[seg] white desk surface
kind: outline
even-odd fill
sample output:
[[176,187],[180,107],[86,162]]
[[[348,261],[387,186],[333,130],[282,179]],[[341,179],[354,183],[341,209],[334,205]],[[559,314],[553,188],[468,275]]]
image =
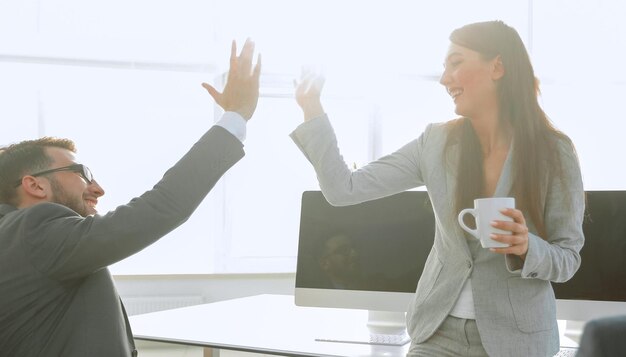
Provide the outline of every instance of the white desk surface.
[[292,356],[367,356],[404,357],[408,350],[410,343],[400,346],[389,346],[315,341],[316,338],[330,337],[337,338],[348,338],[352,336],[368,336],[367,325],[367,311],[342,309],[299,307],[294,305],[294,297],[290,295],[259,295],[254,296],[140,315],[131,316],[130,321],[135,338],[139,339],[208,347],[218,349],[232,350]]

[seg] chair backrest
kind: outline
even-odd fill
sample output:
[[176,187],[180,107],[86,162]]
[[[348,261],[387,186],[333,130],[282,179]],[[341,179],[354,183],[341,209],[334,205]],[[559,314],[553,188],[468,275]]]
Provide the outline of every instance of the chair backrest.
[[624,356],[626,353],[626,315],[619,316],[600,318],[592,320],[585,325],[576,357],[603,357]]

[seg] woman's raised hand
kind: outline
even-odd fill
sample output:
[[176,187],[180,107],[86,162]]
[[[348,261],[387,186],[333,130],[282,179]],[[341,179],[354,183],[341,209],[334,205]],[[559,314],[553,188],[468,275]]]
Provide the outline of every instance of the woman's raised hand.
[[295,87],[295,97],[298,104],[303,111],[305,121],[324,115],[324,110],[321,103],[320,96],[324,85],[325,79],[321,74],[316,73],[310,69],[304,68],[302,70],[300,79],[294,81]]

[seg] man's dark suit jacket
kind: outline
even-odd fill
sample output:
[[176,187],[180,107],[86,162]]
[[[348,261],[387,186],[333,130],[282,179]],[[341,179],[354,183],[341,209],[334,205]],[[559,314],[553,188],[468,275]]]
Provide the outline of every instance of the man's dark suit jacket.
[[145,248],[187,220],[222,175],[244,155],[242,143],[222,127],[214,126],[201,138],[179,162],[169,169],[152,190],[104,215],[82,217],[67,207],[52,203],[41,203],[29,208],[20,209],[7,205],[0,205],[0,356],[23,357],[33,356],[94,357],[131,356],[132,343],[127,336],[126,320],[112,279],[107,267]]

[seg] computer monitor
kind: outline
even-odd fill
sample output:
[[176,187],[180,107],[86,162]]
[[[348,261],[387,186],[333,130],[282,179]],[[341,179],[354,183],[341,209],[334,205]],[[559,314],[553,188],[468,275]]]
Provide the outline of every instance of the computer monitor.
[[[427,257],[433,245],[435,222],[432,206],[425,191],[407,191],[391,196],[350,206],[336,207],[330,205],[320,191],[305,191],[302,197],[300,229],[297,262],[295,297],[296,305],[359,309],[370,310],[370,331],[384,333],[397,333],[405,328],[405,314],[413,296]],[[384,314],[378,311],[397,312]]]
[[562,320],[585,321],[605,316],[626,315],[626,191],[586,191],[587,206],[583,229],[585,237],[585,243],[581,251],[581,266],[573,278],[564,283],[553,283],[557,304],[557,318]]
[[[413,296],[425,262],[433,244],[435,222],[431,204],[425,191],[407,191],[388,197],[351,206],[333,207],[325,199],[320,191],[303,192],[297,265],[295,296],[296,305],[405,312]],[[587,191],[587,205],[584,223],[585,244],[581,251],[582,264],[575,276],[566,283],[553,283],[557,304],[557,318],[561,320],[584,321],[599,317],[626,314],[626,191]],[[331,271],[343,266],[344,271]]]

